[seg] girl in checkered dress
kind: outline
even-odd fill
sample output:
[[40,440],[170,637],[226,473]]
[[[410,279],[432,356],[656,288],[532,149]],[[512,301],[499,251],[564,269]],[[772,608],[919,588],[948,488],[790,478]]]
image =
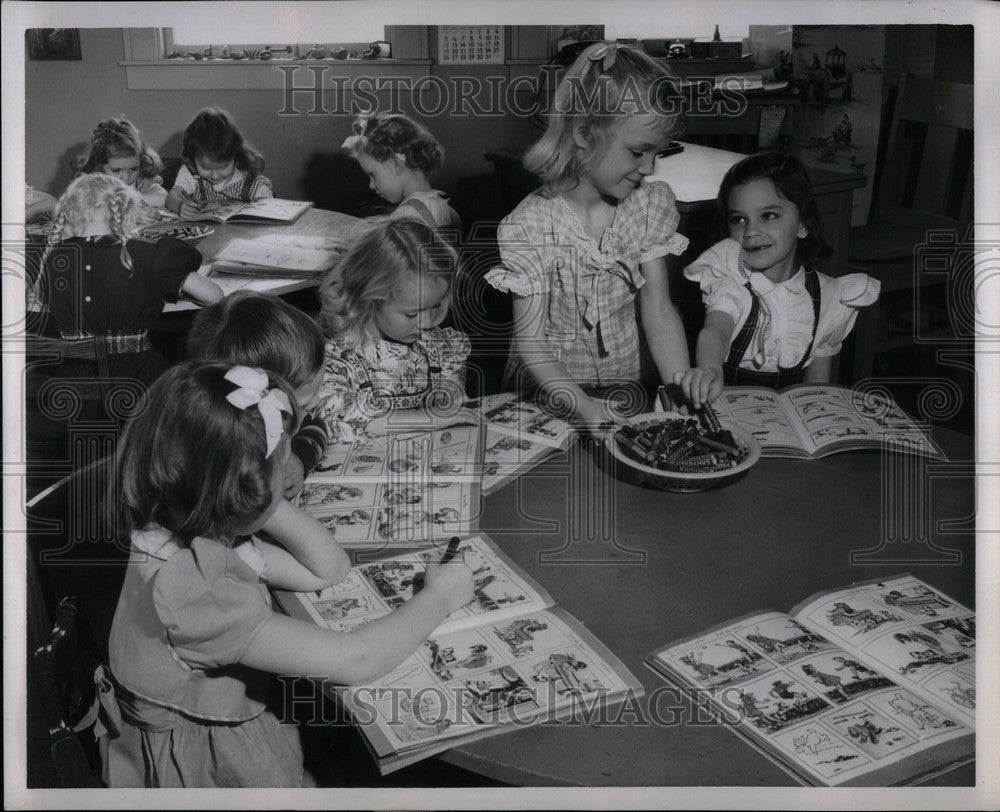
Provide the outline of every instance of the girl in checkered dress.
[[271,181],[262,174],[264,163],[263,156],[247,143],[237,126],[227,112],[217,108],[208,108],[199,112],[185,130],[183,138],[182,155],[184,163],[166,200],[166,207],[184,218],[195,218],[200,211],[203,203],[215,201],[227,202],[244,201],[273,197]]
[[675,231],[679,220],[673,192],[665,182],[648,180],[657,154],[679,133],[682,122],[680,99],[667,69],[637,49],[599,42],[582,52],[557,88],[547,131],[525,156],[525,166],[542,178],[542,188],[528,196],[501,224],[498,235],[502,264],[485,277],[495,288],[513,293],[515,327],[514,348],[505,376],[508,383],[521,390],[538,388],[553,406],[569,410],[580,424],[593,430],[618,413],[595,394],[624,393],[634,409],[641,406],[645,343],[659,377],[666,383],[689,368],[688,348],[680,316],[670,300],[665,255],[683,253],[688,240]]

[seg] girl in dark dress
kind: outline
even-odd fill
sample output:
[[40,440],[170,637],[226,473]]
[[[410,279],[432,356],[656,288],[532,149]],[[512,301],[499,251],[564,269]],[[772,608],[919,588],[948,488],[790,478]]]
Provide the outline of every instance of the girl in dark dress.
[[[84,174],[72,182],[58,202],[42,265],[43,285],[51,320],[47,332],[95,349],[89,358],[64,360],[58,371],[60,378],[93,380],[97,376],[127,390],[126,401],[140,395],[168,365],[150,344],[147,332],[159,317],[166,302],[174,302],[184,295],[206,305],[222,297],[221,288],[197,272],[202,260],[199,252],[188,244],[168,236],[154,242],[130,238],[142,200],[137,192],[110,174]],[[108,368],[103,372],[92,358],[106,354]]]

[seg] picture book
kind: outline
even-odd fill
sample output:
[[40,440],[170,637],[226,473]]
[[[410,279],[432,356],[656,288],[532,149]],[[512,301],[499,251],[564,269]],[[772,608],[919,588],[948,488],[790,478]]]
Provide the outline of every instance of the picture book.
[[299,201],[275,198],[263,198],[247,202],[241,201],[212,201],[203,203],[200,212],[190,220],[209,220],[217,222],[252,223],[256,222],[271,223],[292,223],[303,213],[314,205],[309,201]]
[[[586,703],[613,705],[643,694],[642,686],[621,662],[573,617],[552,605],[551,596],[499,550],[492,540],[482,534],[463,539],[456,550],[475,575],[475,599],[448,617],[417,650],[390,673],[370,685],[332,688],[339,700],[352,714],[383,775],[464,742],[569,715]],[[438,550],[407,554],[355,567],[343,582],[317,593],[276,592],[276,599],[287,613],[337,631],[350,632],[394,610],[419,590],[428,556],[439,556]]]
[[713,404],[720,417],[738,424],[749,431],[760,443],[763,456],[779,457],[816,458],[839,452],[887,447],[897,451],[946,460],[944,453],[931,438],[927,426],[917,423],[889,397],[880,393],[858,391],[835,385],[799,384],[779,391],[758,387],[728,387]]
[[455,426],[439,431],[390,435],[348,443],[331,444],[305,483],[297,499],[300,506],[332,531],[345,547],[387,547],[427,543],[434,539],[468,534],[476,529],[480,509],[481,443],[482,431],[480,426]]
[[482,490],[485,495],[493,492],[550,456],[567,449],[575,437],[575,431],[567,422],[546,412],[536,403],[519,399],[515,393],[503,393],[484,397],[480,402],[480,410],[486,429],[482,475]]
[[335,238],[301,235],[267,234],[248,238],[232,238],[211,260],[211,274],[259,275],[309,278],[324,274],[336,264],[346,247],[346,242]]
[[751,614],[658,649],[646,658],[646,664],[666,679],[688,690],[697,702],[706,702],[731,728],[806,784],[822,786],[886,786],[914,784],[972,760],[975,755],[975,614],[921,580],[906,574],[886,580],[870,581],[814,595],[785,614],[770,611]]

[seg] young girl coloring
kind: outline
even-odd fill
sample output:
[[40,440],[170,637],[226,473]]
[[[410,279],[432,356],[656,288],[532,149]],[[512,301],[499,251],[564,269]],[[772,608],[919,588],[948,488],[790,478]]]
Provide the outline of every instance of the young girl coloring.
[[223,362],[261,368],[281,376],[293,389],[294,398],[303,414],[302,422],[291,439],[291,451],[286,466],[285,497],[292,498],[301,490],[305,476],[323,456],[327,445],[327,434],[324,422],[312,412],[319,404],[318,392],[324,376],[325,342],[317,324],[304,313],[276,296],[248,291],[237,291],[197,314],[187,340],[188,355],[192,360]]
[[87,146],[71,164],[80,173],[103,173],[117,178],[138,191],[146,204],[155,207],[164,207],[167,196],[159,174],[163,167],[157,153],[146,145],[136,127],[125,116],[99,122]]
[[[151,389],[148,408],[128,424],[118,449],[116,471],[122,526],[131,537],[131,556],[109,641],[110,672],[100,675],[105,780],[110,787],[298,787],[303,780],[303,755],[296,727],[280,724],[265,704],[268,673],[328,678],[343,684],[364,684],[390,671],[418,647],[444,618],[472,598],[472,574],[461,561],[428,564],[424,588],[401,608],[347,635],[272,611],[267,586],[300,591],[320,590],[346,577],[350,559],[321,525],[283,499],[283,463],[298,414],[291,389],[279,378],[249,367],[187,363],[172,368]],[[264,528],[272,541],[251,537]]]
[[803,381],[813,383],[831,381],[832,362],[855,322],[859,308],[876,302],[881,283],[861,272],[833,279],[813,269],[830,252],[821,235],[817,208],[806,171],[797,159],[775,153],[760,153],[742,160],[726,173],[717,200],[729,234],[685,269],[685,277],[699,282],[707,310],[705,324],[699,336],[696,349],[697,367],[676,380],[695,406],[716,399],[724,385],[758,385],[777,389]]
[[[168,236],[153,242],[129,238],[142,202],[137,191],[109,174],[84,174],[72,182],[58,202],[43,261],[42,280],[53,324],[64,339],[102,339],[107,351],[111,376],[136,379],[149,384],[166,368],[166,361],[149,345],[148,332],[162,312],[165,303],[187,296],[202,304],[210,304],[223,296],[217,284],[197,273],[202,261],[201,253],[183,241]],[[80,361],[79,376],[93,376],[93,362]]]
[[208,108],[199,112],[185,130],[182,145],[183,165],[167,198],[166,207],[183,218],[195,218],[201,210],[202,203],[215,201],[247,201],[273,197],[270,179],[261,174],[264,164],[263,156],[247,143],[235,123],[225,111],[215,108]]
[[417,217],[432,227],[459,232],[461,225],[459,214],[447,204],[447,197],[443,192],[433,190],[428,176],[442,168],[444,156],[443,148],[428,130],[404,115],[380,113],[372,117],[358,116],[353,125],[354,134],[344,141],[343,146],[358,162],[370,179],[370,188],[388,202],[397,206],[391,217]]
[[328,334],[325,375],[320,391],[321,411],[334,441],[355,440],[396,430],[436,429],[461,422],[476,422],[476,413],[464,407],[465,363],[471,349],[468,337],[452,328],[439,327],[448,312],[452,282],[459,262],[455,250],[433,229],[415,218],[383,222],[365,234],[320,285],[321,317]]
[[542,178],[542,188],[528,196],[501,224],[498,235],[502,265],[486,275],[495,288],[514,293],[514,349],[505,378],[520,390],[537,385],[545,395],[560,394],[579,422],[593,429],[613,415],[603,401],[586,396],[584,389],[602,389],[640,381],[640,336],[634,307],[637,296],[643,332],[659,375],[666,382],[689,367],[687,345],[680,317],[670,301],[665,255],[682,253],[688,241],[675,231],[679,220],[672,191],[665,182],[648,181],[656,156],[681,129],[680,100],[664,67],[639,50],[610,43],[596,43],[581,53],[558,86],[547,131],[525,156],[525,166]]

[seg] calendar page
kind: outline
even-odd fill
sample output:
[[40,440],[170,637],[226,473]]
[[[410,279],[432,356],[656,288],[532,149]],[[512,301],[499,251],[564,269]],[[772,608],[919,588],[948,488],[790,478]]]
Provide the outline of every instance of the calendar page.
[[502,64],[504,60],[504,25],[482,25],[466,26],[438,26],[439,64]]

